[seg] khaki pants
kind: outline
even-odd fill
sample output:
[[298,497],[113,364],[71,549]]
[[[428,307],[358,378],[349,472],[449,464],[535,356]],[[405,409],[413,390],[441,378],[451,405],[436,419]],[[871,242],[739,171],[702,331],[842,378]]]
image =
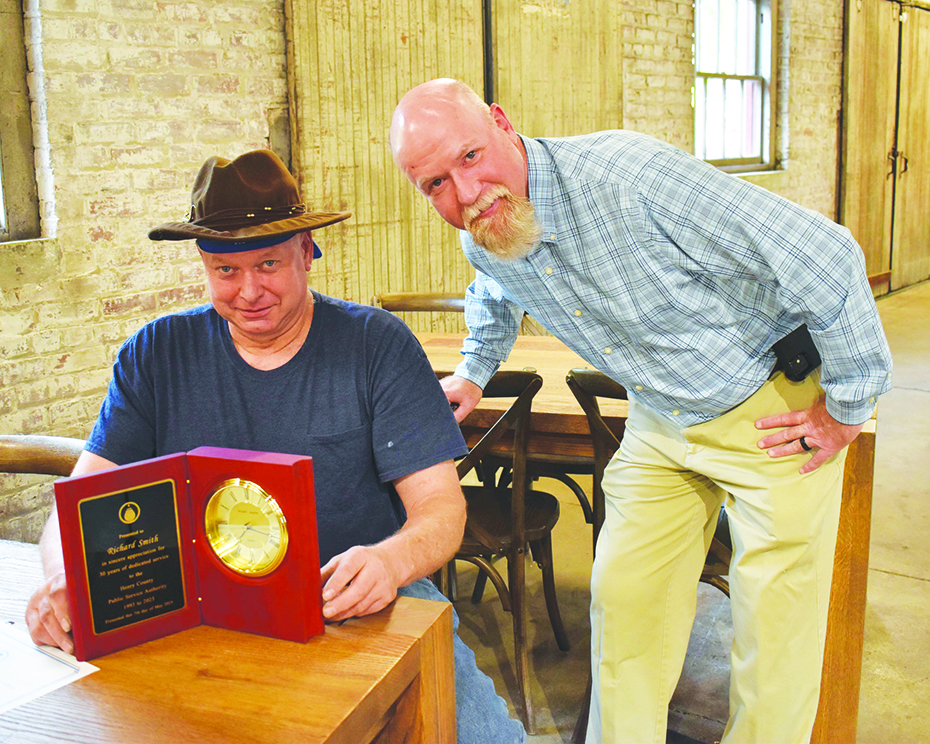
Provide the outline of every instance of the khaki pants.
[[713,420],[681,431],[650,410],[633,402],[621,446],[604,474],[606,519],[599,537],[592,577],[592,654],[593,690],[587,744],[665,744],[668,704],[681,673],[696,607],[696,587],[722,504],[726,506],[733,542],[733,554],[729,577],[735,639],[731,653],[730,714],[723,744],[801,744],[809,741],[817,709],[845,450],[811,473],[797,473],[807,455],[770,458],[756,442],[771,432],[756,429],[753,422],[765,416],[807,408],[823,394],[814,376],[795,384],[778,373],[740,406]]

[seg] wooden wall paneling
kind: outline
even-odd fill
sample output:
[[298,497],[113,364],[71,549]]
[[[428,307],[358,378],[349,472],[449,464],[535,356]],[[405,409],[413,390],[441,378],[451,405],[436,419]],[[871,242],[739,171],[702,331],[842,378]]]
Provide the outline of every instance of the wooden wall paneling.
[[840,213],[840,222],[848,227],[863,249],[868,275],[874,276],[890,269],[890,251],[893,181],[888,157],[894,146],[898,40],[897,6],[884,0],[847,0],[845,47],[843,138]]
[[518,131],[528,136],[567,136],[620,127],[622,120],[622,10],[608,0],[598,0],[588,3],[567,3],[549,0],[530,4],[512,0],[494,0],[494,20],[495,90],[497,99]]
[[901,69],[902,73],[899,105],[898,170],[892,250],[892,288],[897,289],[930,278],[930,220],[926,219],[930,200],[930,75],[927,68],[927,61],[930,57],[930,11],[914,7],[907,9],[902,25]]
[[[338,0],[287,0],[288,60],[292,109],[293,168],[306,198],[315,207],[353,211],[353,219],[319,232],[324,254],[313,269],[311,283],[327,294],[368,304],[375,293],[389,291],[464,291],[473,273],[460,251],[456,231],[442,221],[393,165],[388,142],[390,118],[398,99],[413,85],[438,76],[458,77],[480,90],[482,77],[481,0],[456,0],[447,4],[424,0]],[[460,315],[454,318],[408,317],[414,329],[464,331]]]

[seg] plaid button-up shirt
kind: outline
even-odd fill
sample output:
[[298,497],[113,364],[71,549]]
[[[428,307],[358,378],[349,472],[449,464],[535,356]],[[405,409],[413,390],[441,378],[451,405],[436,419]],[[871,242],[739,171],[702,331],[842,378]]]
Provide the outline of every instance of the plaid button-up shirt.
[[862,251],[846,229],[818,214],[721,171],[671,146],[644,135],[622,130],[562,139],[522,139],[528,155],[528,192],[543,234],[539,245],[525,258],[505,263],[476,246],[467,232],[460,232],[465,255],[478,272],[466,296],[466,321],[470,332],[456,373],[483,387],[512,348],[524,309],[589,363],[625,386],[632,396],[684,427],[712,419],[747,399],[771,374],[776,363],[771,345],[805,322],[823,359],[821,378],[830,414],[841,423],[857,424],[870,418],[878,395],[891,388],[891,357],[865,272]]

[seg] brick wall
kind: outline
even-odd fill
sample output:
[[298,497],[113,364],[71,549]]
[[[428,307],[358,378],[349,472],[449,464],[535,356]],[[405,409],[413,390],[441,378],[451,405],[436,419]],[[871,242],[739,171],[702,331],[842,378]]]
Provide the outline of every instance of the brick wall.
[[[32,90],[44,89],[45,106],[33,108],[41,145],[37,156],[47,240],[0,246],[0,433],[49,433],[87,437],[109,379],[109,367],[120,342],[149,318],[203,301],[200,267],[189,244],[149,243],[145,233],[154,224],[184,217],[188,190],[198,167],[208,155],[232,156],[257,147],[286,143],[287,92],[283,6],[278,0],[175,2],[141,0],[27,0],[27,37],[42,38],[40,66],[37,46],[30,47],[31,68],[42,67],[45,77],[31,76]],[[789,155],[787,172],[751,179],[828,216],[835,217],[838,112],[841,92],[842,4],[810,0],[790,8]],[[692,147],[690,1],[635,0],[619,4],[623,27],[614,52],[624,55],[624,126],[655,135],[689,151]],[[49,506],[49,480],[30,476],[0,476],[0,537],[36,540]]]
[[[38,155],[44,231],[54,239],[0,246],[0,431],[7,433],[51,433],[85,438],[96,416],[119,343],[150,318],[205,301],[200,264],[190,243],[151,243],[145,235],[152,225],[184,217],[189,189],[199,165],[210,155],[234,156],[257,147],[268,147],[286,116],[287,95],[283,4],[277,0],[234,0],[195,2],[155,0],[36,0],[27,3],[26,33],[33,93],[44,87],[45,107],[33,107],[34,125],[48,136]],[[48,512],[51,479],[34,476],[0,476],[0,537],[35,540]],[[35,74],[40,53],[43,77]]]
[[843,26],[843,3],[817,0],[791,3],[790,75],[789,100],[790,119],[788,172],[790,181],[785,196],[836,220],[837,208],[838,149],[842,86]]
[[637,0],[623,5],[623,128],[652,135],[689,152],[693,152],[693,111],[691,103],[691,91],[694,81],[694,64],[692,58],[693,28],[693,9],[691,0]]

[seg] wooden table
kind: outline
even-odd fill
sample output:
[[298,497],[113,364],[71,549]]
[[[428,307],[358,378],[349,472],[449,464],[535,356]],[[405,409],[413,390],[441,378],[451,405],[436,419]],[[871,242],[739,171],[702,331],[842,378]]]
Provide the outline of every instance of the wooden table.
[[[452,610],[449,604],[400,597],[387,609],[369,617],[327,627],[324,634],[302,644],[201,626],[91,661],[100,670],[0,716],[0,740],[20,743],[61,741],[100,742],[326,742],[346,744],[409,742],[444,744],[455,740],[455,711],[452,647]],[[0,621],[22,623],[27,600],[42,578],[37,546],[0,540]]]
[[[848,744],[855,741],[859,698],[867,581],[876,423],[873,417],[849,448],[844,475],[842,501],[831,594],[820,703],[811,744]],[[535,369],[543,378],[543,387],[534,399],[529,451],[593,456],[586,418],[563,380],[571,368],[591,366],[553,337],[520,336],[503,369]],[[453,371],[462,358],[460,353],[462,337],[455,334],[417,333],[418,337],[434,369]],[[463,428],[488,428],[504,412],[507,401],[484,400],[463,423]],[[624,404],[605,401],[601,407],[612,429],[620,435],[627,412]]]
[[[501,365],[502,370],[535,370],[543,379],[542,387],[533,400],[529,453],[542,452],[549,454],[573,455],[594,458],[586,416],[564,382],[570,368],[592,367],[553,336],[520,336],[508,360]],[[417,337],[423,347],[434,370],[452,372],[461,360],[462,337],[454,334],[417,333]],[[493,425],[512,401],[505,399],[488,399],[482,401],[463,423],[463,429],[486,429]],[[606,421],[618,436],[622,436],[627,414],[626,401],[600,401],[600,407]]]

